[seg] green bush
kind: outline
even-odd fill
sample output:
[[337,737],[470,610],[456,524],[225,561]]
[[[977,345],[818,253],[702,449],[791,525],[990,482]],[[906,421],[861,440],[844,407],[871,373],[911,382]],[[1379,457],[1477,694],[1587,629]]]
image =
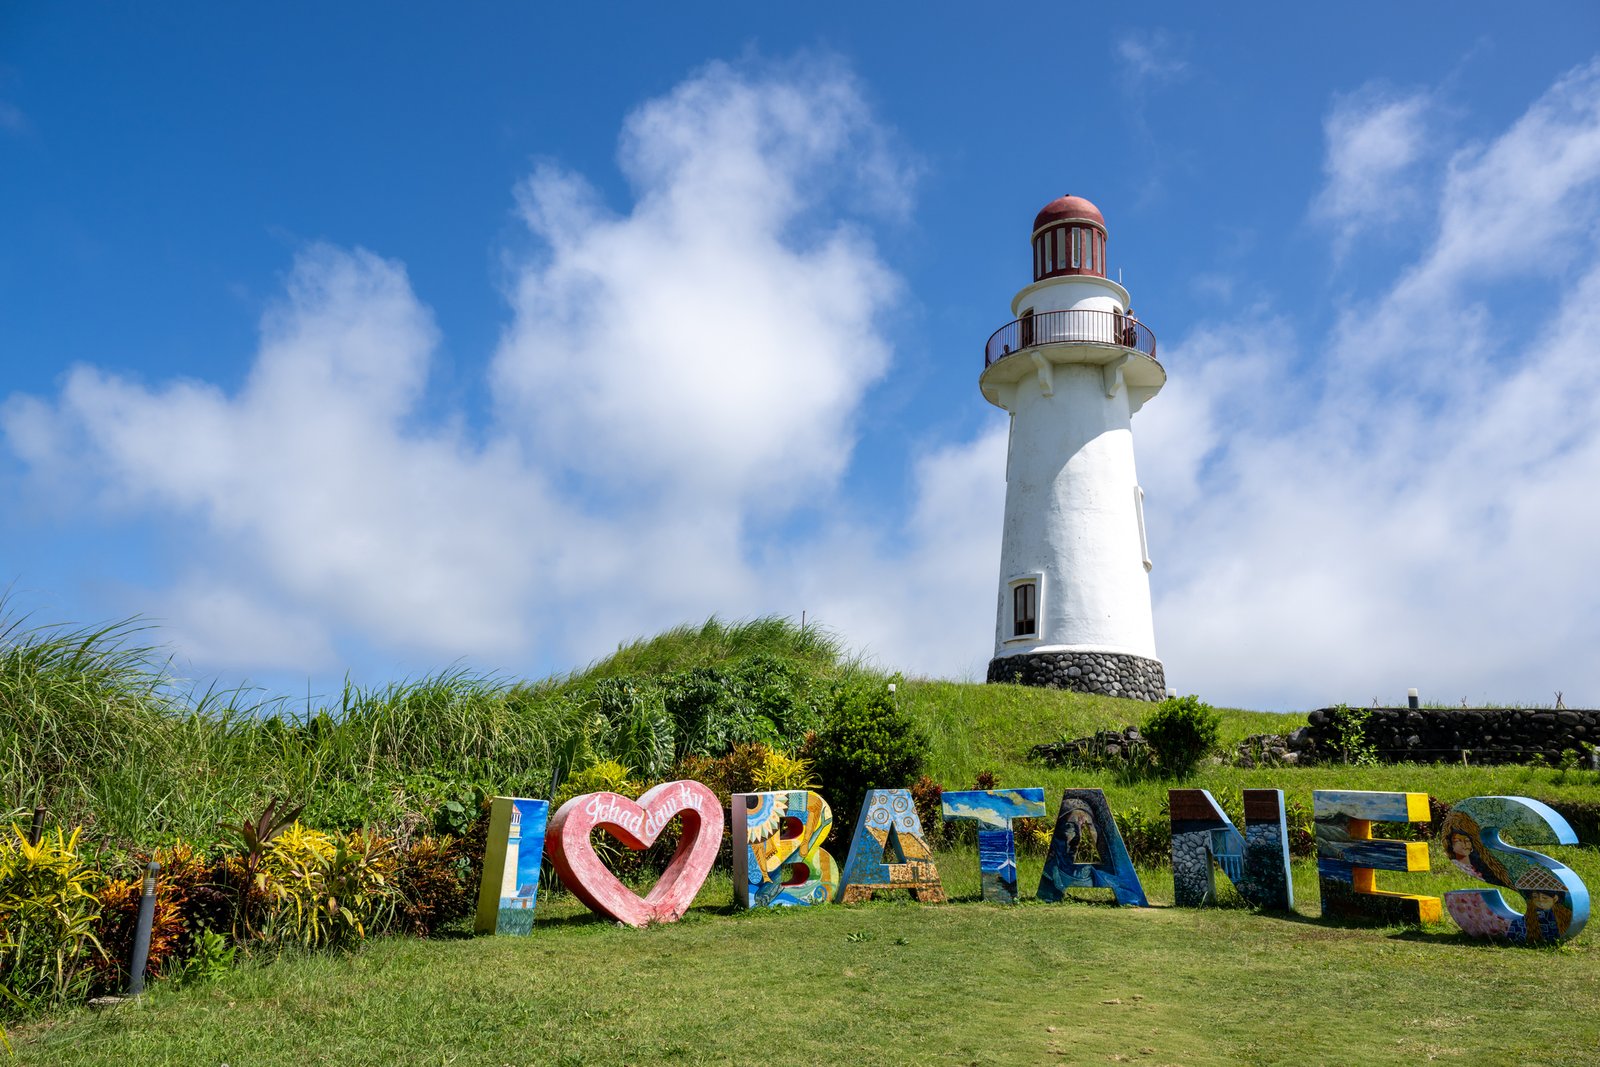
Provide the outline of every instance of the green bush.
[[468,916],[475,907],[477,886],[472,876],[472,863],[465,844],[456,837],[424,835],[411,842],[399,855],[394,881],[398,897],[398,926],[406,932],[419,937],[433,936],[442,926]]
[[1331,719],[1336,735],[1335,745],[1344,763],[1361,766],[1373,766],[1379,763],[1375,747],[1367,736],[1367,725],[1371,715],[1371,708],[1352,708],[1342,703],[1331,711]]
[[893,697],[882,684],[863,683],[838,688],[821,729],[810,739],[803,755],[811,759],[823,795],[827,797],[834,814],[834,839],[848,841],[865,794],[872,788],[910,787],[922,773],[930,741],[912,716],[898,707]]
[[1201,760],[1215,748],[1220,736],[1220,714],[1212,707],[1192,695],[1168,698],[1159,703],[1140,727],[1141,736],[1155,753],[1160,769],[1165,776],[1175,778],[1187,777]]
[[84,995],[92,978],[91,965],[100,948],[95,932],[100,904],[93,890],[99,876],[78,849],[79,831],[47,833],[36,846],[15,825],[0,840],[0,990],[9,1008],[24,1010],[66,1004]]

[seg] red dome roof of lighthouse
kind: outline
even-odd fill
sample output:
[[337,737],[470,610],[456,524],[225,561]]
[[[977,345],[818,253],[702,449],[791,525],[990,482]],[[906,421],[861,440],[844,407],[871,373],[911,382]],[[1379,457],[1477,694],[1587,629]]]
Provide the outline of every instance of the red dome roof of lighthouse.
[[1086,220],[1105,230],[1105,220],[1098,208],[1087,199],[1069,194],[1053,200],[1040,211],[1035,219],[1033,228],[1035,232],[1048,225],[1067,220]]

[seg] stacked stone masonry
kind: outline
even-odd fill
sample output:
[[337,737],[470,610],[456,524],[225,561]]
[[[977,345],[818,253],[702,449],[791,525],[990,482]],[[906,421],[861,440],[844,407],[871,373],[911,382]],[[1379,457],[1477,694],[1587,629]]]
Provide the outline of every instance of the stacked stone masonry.
[[1157,702],[1165,698],[1166,692],[1163,666],[1158,660],[1118,653],[1064,651],[1028,653],[991,659],[987,673],[987,682],[1017,683],[1036,687],[1061,689]]
[[1521,764],[1536,760],[1557,762],[1569,751],[1577,751],[1588,763],[1590,746],[1600,744],[1600,710],[1481,708],[1444,709],[1372,708],[1344,712],[1328,707],[1308,715],[1308,730],[1319,751],[1337,755],[1341,744],[1340,714],[1365,715],[1364,738],[1383,762],[1463,762],[1479,764]]

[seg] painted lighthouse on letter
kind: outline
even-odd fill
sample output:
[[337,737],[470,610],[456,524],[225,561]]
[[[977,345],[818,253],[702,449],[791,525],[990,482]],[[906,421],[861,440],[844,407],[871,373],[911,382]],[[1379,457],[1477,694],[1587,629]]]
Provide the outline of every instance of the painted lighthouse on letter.
[[1151,565],[1145,532],[1142,492],[1136,474],[1130,418],[1166,383],[1165,369],[1155,360],[1156,338],[1131,312],[1127,290],[1106,276],[1106,223],[1100,211],[1085,198],[1067,195],[1046,204],[1034,221],[1032,240],[1033,280],[1012,301],[1013,321],[989,338],[980,386],[985,399],[1011,413],[995,649],[987,679],[1153,700],[1165,697],[1164,667],[1156,656],[1148,577]]

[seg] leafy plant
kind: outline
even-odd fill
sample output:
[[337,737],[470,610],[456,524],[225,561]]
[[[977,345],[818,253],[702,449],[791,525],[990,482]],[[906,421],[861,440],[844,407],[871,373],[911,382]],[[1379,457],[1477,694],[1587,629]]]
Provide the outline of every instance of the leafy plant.
[[241,856],[242,868],[235,887],[238,895],[237,915],[244,936],[253,936],[255,932],[255,905],[264,886],[260,868],[270,843],[296,823],[305,805],[289,806],[285,798],[273,797],[258,817],[243,819],[237,823],[219,823],[219,827],[237,834],[243,847]]
[[1115,814],[1115,820],[1130,856],[1135,863],[1154,864],[1170,862],[1171,846],[1171,824],[1169,814],[1164,810],[1150,814],[1134,804],[1118,808]]
[[1368,739],[1366,727],[1371,715],[1371,708],[1352,708],[1344,703],[1331,710],[1331,721],[1335,734],[1334,744],[1344,763],[1352,765],[1369,766],[1378,764],[1376,746]]
[[813,789],[816,785],[811,761],[797,756],[791,756],[779,751],[763,748],[760,764],[754,769],[753,786],[758,791]]
[[94,954],[102,950],[94,931],[100,904],[94,892],[95,872],[78,852],[79,829],[66,836],[60,829],[44,835],[38,844],[31,844],[21,829],[13,824],[11,838],[0,838],[0,990],[12,1004],[25,1009],[60,1004],[82,995],[88,988]]
[[1183,778],[1191,774],[1198,763],[1217,746],[1220,735],[1220,714],[1193,694],[1182,697],[1169,697],[1158,704],[1141,725],[1140,734],[1154,752],[1160,768],[1168,777]]
[[271,939],[297,942],[307,947],[344,944],[367,937],[368,928],[379,925],[393,913],[396,893],[393,881],[395,862],[390,840],[360,832],[334,836],[306,828],[297,822],[276,835],[259,869],[263,886],[272,903],[267,925]]
[[399,856],[394,879],[397,896],[397,917],[401,928],[419,937],[431,937],[441,926],[469,915],[475,904],[476,886],[472,877],[472,863],[463,842],[454,836],[425,835],[413,841]]
[[208,928],[201,928],[194,936],[192,953],[173,968],[168,977],[177,986],[203,985],[218,981],[233,969],[237,950],[224,935]]
[[[101,952],[96,956],[94,987],[109,992],[124,988],[127,983],[142,902],[144,877],[112,878],[96,894],[100,905],[98,931]],[[183,909],[184,899],[181,888],[158,876],[148,948],[146,974],[160,976],[178,955],[187,933]]]

